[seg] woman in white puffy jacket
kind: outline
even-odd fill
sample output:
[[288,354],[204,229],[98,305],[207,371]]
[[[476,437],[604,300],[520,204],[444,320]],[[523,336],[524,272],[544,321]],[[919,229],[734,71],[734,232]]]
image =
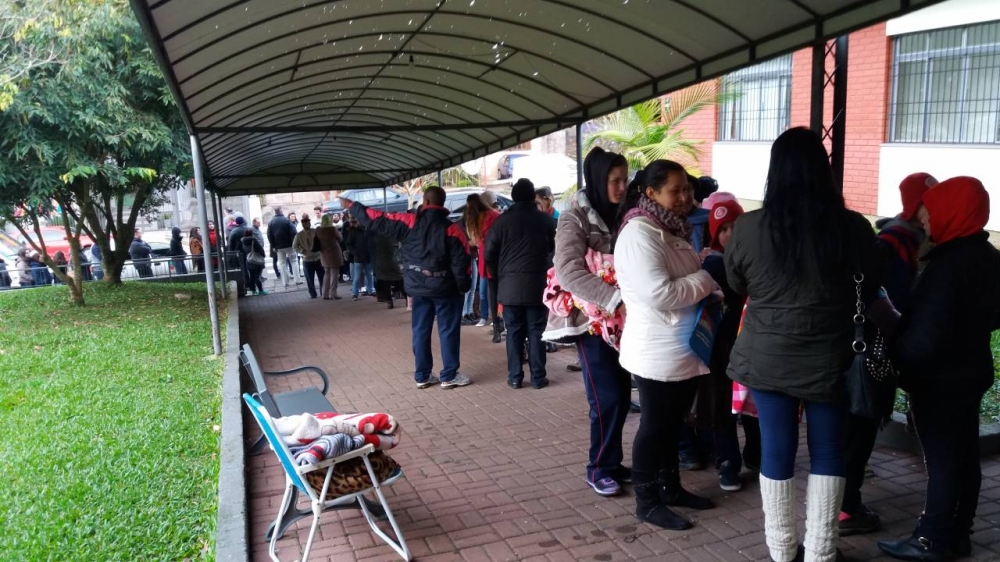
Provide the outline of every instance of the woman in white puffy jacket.
[[714,507],[712,501],[684,490],[680,483],[677,445],[681,425],[694,400],[697,378],[710,370],[691,349],[689,342],[694,329],[697,304],[717,290],[716,282],[701,267],[700,259],[689,242],[691,226],[684,220],[692,205],[692,193],[684,167],[675,162],[657,159],[636,175],[627,192],[626,210],[614,249],[616,271],[627,315],[622,338],[620,361],[623,368],[636,375],[642,411],[640,423],[633,445],[633,479],[639,520],[678,531],[692,526],[688,519],[673,512],[670,505],[704,510]]

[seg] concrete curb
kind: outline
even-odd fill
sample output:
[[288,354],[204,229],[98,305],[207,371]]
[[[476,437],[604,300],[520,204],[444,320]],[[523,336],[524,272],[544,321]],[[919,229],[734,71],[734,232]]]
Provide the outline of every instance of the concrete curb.
[[216,533],[216,561],[223,561],[244,562],[249,559],[248,544],[246,481],[239,358],[240,340],[240,329],[238,300],[235,296],[235,282],[230,282],[229,310],[226,331],[225,361],[222,385],[222,427],[220,445],[220,461],[217,528]]
[[[892,414],[892,420],[878,433],[877,444],[891,448],[923,455],[918,435],[906,431],[906,416],[897,412]],[[980,425],[980,458],[1000,453],[1000,423]]]

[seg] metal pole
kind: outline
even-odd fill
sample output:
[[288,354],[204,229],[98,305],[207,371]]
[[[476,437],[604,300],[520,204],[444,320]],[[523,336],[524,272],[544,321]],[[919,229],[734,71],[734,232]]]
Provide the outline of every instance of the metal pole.
[[444,188],[443,178],[443,174],[442,170],[437,171],[437,176],[438,186]]
[[826,46],[824,42],[813,45],[812,58],[811,94],[810,111],[810,129],[822,136],[823,132],[825,73]]
[[[215,224],[216,240],[216,245],[212,246],[210,239],[208,239],[210,252],[216,256],[215,260],[218,265],[218,275],[224,300],[225,298],[225,285],[224,278],[221,272],[224,268],[220,256],[221,241],[220,228],[218,214],[217,203],[214,194],[210,196],[212,208],[212,220]],[[213,276],[217,273],[213,270]],[[209,236],[206,233],[206,238]]]
[[218,240],[220,260],[220,268],[221,292],[223,300],[228,298],[228,279],[229,272],[228,261],[226,257],[226,251],[228,242],[224,224],[224,215],[223,204],[221,195],[217,195],[218,203],[217,209],[218,217],[216,224],[217,238]]
[[383,211],[387,213],[388,213],[387,196],[387,187],[383,186]]
[[[210,252],[203,252],[204,267],[212,333],[214,354],[218,356],[222,354],[218,312],[216,306],[214,282],[214,275],[212,271]],[[208,222],[207,209],[201,163],[196,137],[191,135],[190,140],[195,179],[199,225],[204,237],[208,237]]]
[[577,190],[579,191],[584,189],[583,182],[583,152],[582,129],[582,123],[576,125],[576,144],[577,166]]
[[836,44],[834,80],[833,107],[831,145],[831,165],[835,183],[839,189],[843,190],[847,106],[848,64],[848,35],[842,35],[836,39]]

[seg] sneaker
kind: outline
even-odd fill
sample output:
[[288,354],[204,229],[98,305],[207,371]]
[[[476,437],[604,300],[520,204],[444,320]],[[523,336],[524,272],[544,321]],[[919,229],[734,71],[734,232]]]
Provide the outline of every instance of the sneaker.
[[581,372],[582,368],[579,362],[575,362],[577,363],[571,363],[566,366],[566,370],[572,372]]
[[484,327],[488,325],[487,320],[485,319],[481,319],[474,325],[477,327]]
[[742,484],[739,473],[732,465],[730,461],[724,461],[721,466],[719,471],[720,487],[722,490],[730,492],[736,492],[742,490]]
[[270,294],[269,293],[269,292],[265,290],[260,290],[257,294],[262,296]]
[[358,296],[354,295],[356,296],[353,296],[352,300],[356,302],[357,300],[358,302]]
[[430,375],[428,379],[422,382],[417,382],[416,385],[418,389],[424,389],[438,384],[442,381],[433,375]]
[[841,536],[847,536],[871,533],[879,530],[882,528],[880,517],[866,506],[862,504],[852,516],[845,513],[841,512],[839,518],[839,527]]
[[621,484],[632,484],[632,472],[630,468],[623,465],[621,465],[613,471],[613,478]]
[[441,389],[447,389],[471,385],[473,382],[464,375],[458,373],[450,380],[441,382]]
[[588,484],[592,487],[597,494],[606,497],[615,496],[621,494],[621,487],[617,481],[610,477],[605,477],[595,482],[588,480]]
[[697,459],[689,455],[681,454],[679,457],[679,469],[682,471],[699,471],[705,469],[704,463]]

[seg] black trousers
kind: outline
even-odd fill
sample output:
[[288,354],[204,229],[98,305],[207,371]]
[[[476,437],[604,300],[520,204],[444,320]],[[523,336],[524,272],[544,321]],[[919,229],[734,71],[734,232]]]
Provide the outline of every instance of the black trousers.
[[916,428],[923,449],[928,478],[925,506],[917,527],[917,534],[937,542],[970,532],[977,508],[981,483],[979,436],[979,411],[983,394],[979,392],[956,394],[954,387],[944,392],[923,391],[910,393],[911,407]]
[[881,420],[852,415],[849,420],[846,465],[846,482],[841,511],[849,515],[854,515],[862,504],[861,489],[863,485],[865,469],[873,450]]
[[263,291],[263,287],[261,282],[260,277],[264,269],[263,267],[246,267],[247,277],[247,292]]
[[537,384],[546,378],[546,359],[545,346],[541,338],[547,324],[548,310],[544,305],[526,306],[504,305],[503,315],[507,333],[506,345],[508,369],[508,377],[510,382],[521,382],[524,376],[521,358],[523,349],[527,340],[528,360],[532,383]]
[[678,443],[681,427],[691,408],[697,387],[697,379],[692,379],[676,382],[663,382],[651,380],[636,376],[636,381],[638,386],[641,411],[639,427],[633,442],[633,470],[647,481],[663,470],[676,473],[678,465]]
[[313,298],[317,298],[317,287],[321,289],[325,272],[319,259],[314,261],[303,261],[303,265],[304,273],[309,294]]

